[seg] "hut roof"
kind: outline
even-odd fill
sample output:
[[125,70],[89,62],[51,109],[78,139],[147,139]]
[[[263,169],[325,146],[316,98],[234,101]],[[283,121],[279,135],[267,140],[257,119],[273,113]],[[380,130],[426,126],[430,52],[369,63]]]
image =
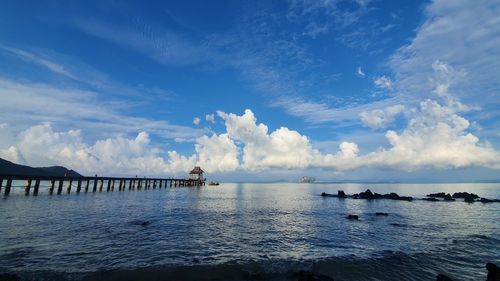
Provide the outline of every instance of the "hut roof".
[[197,166],[189,173],[192,174],[201,174],[205,172],[198,166]]

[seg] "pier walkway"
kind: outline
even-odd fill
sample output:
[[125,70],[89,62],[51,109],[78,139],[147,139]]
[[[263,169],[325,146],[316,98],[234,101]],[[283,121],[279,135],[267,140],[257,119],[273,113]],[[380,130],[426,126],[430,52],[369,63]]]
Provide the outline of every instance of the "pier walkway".
[[[132,190],[146,190],[159,188],[176,187],[196,187],[205,185],[205,179],[156,178],[120,177],[100,177],[96,176],[92,177],[36,176],[10,175],[0,175],[0,195],[3,191],[4,196],[8,196],[14,187],[19,187],[24,188],[25,195],[32,195],[37,196],[41,186],[48,187],[48,194],[53,195],[55,191],[58,194],[76,192],[76,193],[85,192],[110,192],[115,190],[119,191]],[[12,181],[23,181],[26,183],[21,186],[14,186]]]

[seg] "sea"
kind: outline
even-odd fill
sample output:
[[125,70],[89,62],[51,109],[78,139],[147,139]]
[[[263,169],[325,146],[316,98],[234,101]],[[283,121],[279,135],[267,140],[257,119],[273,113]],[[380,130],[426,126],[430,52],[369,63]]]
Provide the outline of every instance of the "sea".
[[[393,183],[314,183],[310,184],[288,183],[222,183],[218,186],[168,188],[130,191],[96,192],[49,195],[45,185],[38,196],[25,196],[19,182],[10,195],[0,199],[0,273],[15,274],[23,280],[300,280],[300,271],[307,271],[319,280],[398,280],[436,280],[437,274],[444,274],[455,280],[486,280],[485,263],[492,262],[500,266],[500,203],[431,202],[419,200],[429,193],[441,192],[452,193],[460,191],[472,192],[486,198],[500,198],[500,183],[399,184]],[[380,193],[396,192],[400,195],[416,197],[413,201],[345,199],[319,196],[322,192],[335,193],[342,189],[347,195],[367,190]],[[349,214],[358,215],[360,220],[346,219]],[[386,212],[389,216],[376,216],[375,212]]]

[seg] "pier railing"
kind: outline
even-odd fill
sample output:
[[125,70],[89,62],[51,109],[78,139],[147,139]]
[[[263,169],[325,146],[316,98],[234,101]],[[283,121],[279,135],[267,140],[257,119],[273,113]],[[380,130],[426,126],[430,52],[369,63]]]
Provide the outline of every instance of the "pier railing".
[[76,193],[85,192],[108,192],[116,190],[120,191],[131,190],[146,190],[159,188],[176,187],[193,187],[206,185],[204,179],[199,180],[191,179],[174,178],[118,177],[100,177],[96,176],[92,177],[43,176],[6,175],[0,175],[0,195],[3,191],[4,196],[8,196],[14,187],[20,187],[13,185],[13,181],[24,181],[25,185],[21,186],[24,190],[25,195],[38,195],[42,183],[48,183],[48,191],[51,196],[55,192],[58,194],[76,192]]

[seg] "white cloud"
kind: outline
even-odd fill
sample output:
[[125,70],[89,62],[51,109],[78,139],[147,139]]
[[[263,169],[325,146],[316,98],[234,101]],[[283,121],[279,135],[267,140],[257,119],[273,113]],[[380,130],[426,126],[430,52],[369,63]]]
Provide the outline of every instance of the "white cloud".
[[368,165],[388,167],[409,170],[413,170],[424,167],[445,168],[455,168],[475,166],[494,168],[500,168],[500,153],[492,148],[488,143],[481,143],[477,137],[466,131],[469,127],[469,121],[455,113],[452,108],[438,104],[436,101],[426,100],[420,104],[419,110],[413,118],[409,120],[408,126],[399,134],[393,131],[387,131],[386,136],[392,148],[371,153],[359,159],[361,165]]
[[318,167],[343,171],[364,167],[375,168],[380,167],[410,171],[428,167],[439,168],[483,167],[500,169],[500,154],[487,143],[483,143],[475,136],[468,131],[469,121],[457,114],[455,107],[441,104],[432,100],[423,101],[408,122],[408,126],[399,133],[391,130],[387,131],[386,138],[389,143],[389,148],[380,148],[370,153],[360,155],[360,149],[356,143],[345,141],[341,142],[337,154],[322,153],[312,146],[308,137],[288,128],[282,127],[270,132],[265,124],[259,123],[251,110],[247,109],[242,116],[218,111],[217,113],[225,122],[226,132],[197,138],[195,146],[196,153],[190,156],[183,156],[174,151],[165,152],[152,144],[149,135],[145,132],[140,132],[135,138],[117,137],[99,140],[92,144],[88,144],[83,141],[79,130],[71,130],[64,132],[57,132],[47,123],[32,127],[19,134],[17,142],[0,151],[1,156],[14,161],[23,160],[27,164],[37,166],[60,164],[84,173],[142,175],[170,175],[174,173],[185,173],[195,165],[200,165],[208,172],[259,171],[272,168],[283,169],[301,169]]
[[11,146],[5,149],[0,149],[0,158],[6,159],[6,160],[17,163],[21,161],[17,148],[13,146]]
[[385,76],[379,76],[374,79],[374,84],[379,88],[384,89],[388,89],[388,90],[392,89],[392,81],[389,77]]
[[[498,16],[500,9],[500,2],[495,0],[461,1],[434,0],[425,7],[425,21],[417,30],[415,37],[406,45],[400,48],[390,59],[388,64],[395,75],[395,89],[402,94],[408,96],[419,96],[424,98],[433,98],[436,81],[429,80],[429,76],[436,71],[445,73],[451,70],[444,67],[438,62],[444,62],[455,67],[452,83],[440,83],[444,86],[448,84],[456,97],[465,103],[482,106],[498,106],[499,102],[500,82],[498,78],[498,69],[500,69],[500,35],[500,20]],[[428,67],[434,63],[433,69]],[[481,98],[477,99],[480,93]]]
[[365,75],[365,73],[363,72],[361,67],[358,67],[357,70],[356,74],[361,77],[364,77]]
[[255,170],[272,167],[291,169],[304,168],[310,165],[314,157],[317,152],[312,148],[307,137],[299,134],[298,132],[282,127],[268,134],[268,127],[263,124],[257,124],[256,119],[252,111],[247,109],[243,115],[229,114],[219,111],[216,113],[225,121],[226,129],[228,136],[236,141],[241,142],[243,147],[242,164],[242,168],[250,170]]
[[[92,91],[87,91],[71,88],[55,87],[51,85],[41,83],[21,82],[0,78],[0,120],[8,120],[12,130],[22,130],[44,121],[49,121],[58,127],[67,128],[80,128],[86,130],[86,137],[90,137],[95,139],[102,138],[103,134],[112,135],[123,133],[131,133],[144,130],[166,139],[181,138],[193,140],[207,131],[205,130],[171,124],[165,121],[123,115],[124,109],[130,110],[132,106],[125,103],[116,104],[111,101],[105,102],[99,98],[99,93]],[[0,134],[0,145],[4,136]]]
[[238,157],[239,153],[238,148],[233,141],[227,134],[223,134],[217,135],[215,134],[211,136],[213,137],[203,136],[197,139],[195,146],[195,148],[198,159],[197,165],[203,167],[208,172],[220,172],[233,171],[239,168],[239,162]]
[[215,124],[215,115],[213,114],[207,114],[205,117],[206,121],[211,122],[213,124]]
[[201,120],[199,117],[195,117],[193,120],[193,124],[195,125],[199,125]]
[[366,112],[362,112],[360,115],[360,119],[365,126],[375,129],[384,128],[388,126],[395,121],[395,117],[402,112],[406,108],[402,105],[395,105],[382,109],[378,109]]
[[35,54],[21,49],[13,48],[1,45],[0,46],[0,50],[4,51],[16,56],[26,61],[36,64],[45,68],[53,72],[71,79],[76,80],[81,80],[72,73],[62,65],[45,58],[39,56]]

